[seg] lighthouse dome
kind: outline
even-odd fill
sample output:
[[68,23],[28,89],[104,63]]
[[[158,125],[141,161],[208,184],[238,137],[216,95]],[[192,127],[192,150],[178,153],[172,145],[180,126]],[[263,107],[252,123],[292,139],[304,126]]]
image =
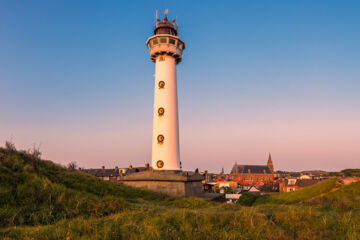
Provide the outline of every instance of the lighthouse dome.
[[158,18],[156,21],[154,27],[154,35],[163,34],[168,34],[172,35],[177,36],[177,26],[174,20],[172,22],[168,21],[167,17],[165,16],[163,20],[161,22]]

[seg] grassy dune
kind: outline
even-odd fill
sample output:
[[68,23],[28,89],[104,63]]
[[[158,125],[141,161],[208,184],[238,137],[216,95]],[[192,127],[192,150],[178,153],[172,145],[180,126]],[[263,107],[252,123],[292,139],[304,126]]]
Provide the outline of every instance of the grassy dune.
[[275,194],[262,196],[256,199],[255,204],[274,203],[289,204],[301,202],[317,197],[321,195],[329,192],[337,188],[342,186],[338,178],[331,178],[316,184],[308,187],[294,192],[282,193]]
[[82,239],[86,240],[109,239],[259,239],[346,239],[355,240],[360,239],[360,211],[359,207],[360,189],[359,183],[354,183],[348,186],[342,186],[336,177],[297,192],[285,194],[277,194],[256,199],[255,205],[248,207],[237,204],[232,205],[217,203],[195,198],[180,199],[168,198],[146,190],[134,189],[99,180],[94,177],[75,171],[71,171],[48,161],[43,161],[23,152],[18,152],[0,149],[0,239],[34,239],[39,240],[62,239]]
[[83,173],[76,171],[71,171],[55,164],[49,161],[44,161],[34,157],[24,152],[17,152],[0,148],[0,227],[15,225],[21,225],[50,224],[65,218],[70,218],[78,216],[103,216],[108,214],[118,212],[130,208],[130,203],[146,201],[160,201],[166,198],[156,193],[144,190],[136,189],[103,181]]
[[346,186],[344,186],[334,191],[329,192],[316,199],[315,203],[321,202],[320,203],[321,205],[325,207],[334,208],[338,208],[352,210],[352,209],[359,210],[360,210],[360,181],[359,181]]
[[87,239],[91,240],[100,239],[281,239],[348,239],[357,240],[360,236],[359,229],[360,215],[353,212],[324,212],[315,207],[310,206],[280,205],[245,207],[234,205],[215,204],[216,206],[200,209],[178,208],[165,208],[157,207],[127,211],[107,216],[102,218],[96,217],[87,218],[81,217],[60,221],[53,225],[29,227],[20,227],[3,229],[1,235],[10,239],[65,239],[66,235],[71,235],[71,239]]

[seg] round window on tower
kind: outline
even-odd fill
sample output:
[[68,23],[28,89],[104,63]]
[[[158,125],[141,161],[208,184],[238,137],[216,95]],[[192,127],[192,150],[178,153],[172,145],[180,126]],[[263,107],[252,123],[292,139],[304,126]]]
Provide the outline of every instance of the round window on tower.
[[158,135],[157,138],[158,143],[163,143],[164,139],[164,136],[162,135]]
[[161,160],[158,160],[156,164],[158,168],[163,168],[164,164],[165,163]]
[[163,81],[159,81],[158,85],[160,89],[161,88],[164,88],[165,84],[165,82]]
[[158,112],[159,116],[163,116],[165,111],[165,109],[161,107],[158,109]]

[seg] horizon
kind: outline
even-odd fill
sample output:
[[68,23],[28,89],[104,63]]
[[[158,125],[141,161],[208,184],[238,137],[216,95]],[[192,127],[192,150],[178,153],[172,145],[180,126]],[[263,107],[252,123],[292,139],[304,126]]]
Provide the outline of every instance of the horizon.
[[236,1],[229,3],[205,3],[186,1],[179,5],[174,1],[106,2],[68,1],[48,2],[4,1],[0,10],[1,31],[0,82],[0,141],[12,140],[18,149],[29,149],[35,144],[41,145],[42,158],[64,165],[74,161],[83,168],[143,166],[151,161],[151,152],[154,70],[145,42],[152,34],[155,11],[169,9],[169,18],[177,18],[180,36],[186,43],[182,62],[177,66],[180,136],[180,156],[184,170],[198,169],[216,173],[222,169],[229,173],[234,164],[266,165],[268,154],[271,153],[275,171],[309,171],[313,169],[333,171],[360,167],[360,84],[359,80],[360,34],[356,29],[360,22],[360,3],[356,1],[341,2],[337,1],[298,2]]

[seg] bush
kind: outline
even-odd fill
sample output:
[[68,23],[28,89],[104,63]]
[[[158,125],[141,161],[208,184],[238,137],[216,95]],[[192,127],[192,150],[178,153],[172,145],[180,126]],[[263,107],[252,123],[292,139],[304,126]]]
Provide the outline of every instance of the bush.
[[258,197],[258,196],[248,192],[244,192],[246,193],[242,193],[242,194],[238,200],[237,199],[237,204],[239,204],[245,206],[252,206],[255,202]]
[[358,176],[359,178],[360,174],[360,169],[345,169],[340,172],[341,173],[346,176],[349,177],[354,176]]
[[166,202],[170,205],[181,208],[187,208],[194,209],[203,208],[209,206],[211,203],[209,201],[202,199],[194,197],[187,197],[189,198],[175,199],[170,199]]

